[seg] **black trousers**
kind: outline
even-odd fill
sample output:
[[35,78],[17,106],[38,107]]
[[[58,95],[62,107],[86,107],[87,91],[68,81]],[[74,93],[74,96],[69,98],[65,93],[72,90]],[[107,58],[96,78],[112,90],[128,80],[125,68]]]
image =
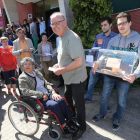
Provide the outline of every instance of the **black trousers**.
[[[70,109],[71,107],[75,113],[76,111],[77,119],[77,120],[80,125],[80,130],[84,131],[85,129],[86,131],[85,112],[85,107],[84,96],[86,84],[86,80],[83,82],[78,84],[74,84],[66,85],[65,88],[65,97],[68,101],[70,105]],[[74,101],[75,104],[73,104],[73,99]]]
[[72,115],[70,109],[66,103],[65,100],[61,99],[57,100],[59,101],[54,101],[54,100],[49,98],[47,101],[43,101],[43,98],[40,99],[40,100],[43,105],[45,109],[46,110],[50,110],[56,114],[62,126],[65,122],[66,124],[65,118],[67,118],[70,122],[72,119]]
[[[9,78],[14,77],[15,77],[16,72],[16,68],[15,70],[4,71],[2,72],[4,77],[5,83],[6,85],[10,84],[10,82]],[[14,84],[15,84],[15,80],[11,80],[11,83]]]

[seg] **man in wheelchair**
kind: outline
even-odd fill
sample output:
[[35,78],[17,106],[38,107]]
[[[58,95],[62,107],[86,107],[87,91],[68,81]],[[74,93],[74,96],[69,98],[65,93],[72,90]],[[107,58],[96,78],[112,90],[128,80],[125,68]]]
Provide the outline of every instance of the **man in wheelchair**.
[[[22,73],[19,77],[18,79],[19,83],[19,88],[21,93],[26,96],[37,96],[42,104],[43,104],[45,110],[50,110],[56,114],[59,120],[59,121],[63,128],[64,132],[69,133],[67,134],[74,133],[75,133],[75,129],[73,129],[73,125],[75,125],[75,123],[72,118],[72,115],[70,109],[66,103],[64,99],[62,99],[60,95],[58,95],[52,87],[50,83],[45,80],[43,76],[39,71],[34,69],[34,65],[35,63],[33,59],[29,57],[24,57],[21,62],[21,66],[22,66],[24,71]],[[66,118],[68,120],[67,123],[65,119]],[[64,118],[64,115],[66,117]]]

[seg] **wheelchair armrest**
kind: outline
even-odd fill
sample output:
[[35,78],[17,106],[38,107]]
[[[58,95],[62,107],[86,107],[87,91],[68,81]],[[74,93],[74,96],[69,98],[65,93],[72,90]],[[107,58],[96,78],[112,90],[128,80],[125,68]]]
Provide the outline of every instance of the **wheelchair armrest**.
[[30,96],[20,95],[20,98],[23,99],[38,99],[38,97],[36,96]]

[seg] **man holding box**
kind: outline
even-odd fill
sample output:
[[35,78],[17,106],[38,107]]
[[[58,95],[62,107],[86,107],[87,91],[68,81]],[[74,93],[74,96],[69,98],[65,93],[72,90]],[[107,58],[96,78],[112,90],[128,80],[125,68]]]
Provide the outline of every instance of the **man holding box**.
[[[105,117],[107,110],[107,106],[111,93],[113,90],[116,85],[116,91],[118,100],[117,101],[117,106],[116,111],[113,115],[113,130],[116,131],[119,129],[120,121],[120,120],[123,116],[123,113],[125,109],[126,105],[126,99],[129,88],[131,84],[132,83],[133,83],[136,78],[140,77],[140,62],[138,66],[136,69],[133,74],[128,75],[128,77],[124,77],[123,79],[111,76],[107,76],[104,82],[104,83],[101,100],[99,114],[95,115],[92,119],[93,122],[100,120],[100,119]],[[107,49],[110,49],[115,50],[137,52],[140,56],[140,35],[136,32],[130,29],[131,25],[131,18],[130,14],[126,12],[122,12],[116,17],[118,29],[120,33],[109,41]],[[93,72],[94,74],[96,70],[102,63],[102,59],[97,60],[99,61],[94,62],[93,68]]]
[[[111,30],[112,25],[112,21],[110,17],[105,17],[100,20],[101,26],[103,33],[98,34],[96,37],[93,45],[92,48],[95,47],[101,47],[101,49],[106,49],[109,41],[110,41],[110,39],[117,35],[117,34],[112,31]],[[104,81],[105,77],[105,75],[100,73],[93,74],[92,69],[92,67],[90,71],[90,76],[88,84],[88,91],[85,99],[85,103],[87,103],[91,101],[93,96],[94,90],[94,88],[100,76],[102,76]],[[95,60],[94,58],[95,62],[97,60],[98,52],[97,50],[96,53],[92,51],[88,54],[91,55],[95,55]],[[108,111],[110,111],[110,109],[108,106]]]

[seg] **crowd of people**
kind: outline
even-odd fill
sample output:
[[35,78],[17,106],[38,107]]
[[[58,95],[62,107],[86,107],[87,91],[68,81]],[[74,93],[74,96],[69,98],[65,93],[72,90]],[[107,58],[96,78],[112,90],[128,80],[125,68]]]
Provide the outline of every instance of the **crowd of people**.
[[[94,92],[94,88],[100,76],[104,77],[103,78],[103,87],[101,97],[99,113],[92,118],[93,123],[94,122],[98,121],[106,116],[107,112],[112,109],[108,106],[109,99],[114,88],[116,86],[117,102],[117,107],[115,112],[113,115],[113,122],[112,124],[113,130],[117,131],[120,126],[120,121],[123,116],[124,111],[126,106],[126,100],[128,91],[130,86],[136,79],[140,77],[140,62],[134,72],[123,79],[96,72],[96,69],[102,65],[102,61],[104,58],[97,60],[98,52],[91,51],[88,55],[93,55],[95,60],[90,72],[86,97],[84,97],[86,87],[87,79],[87,74],[85,56],[83,47],[82,42],[79,36],[74,32],[68,28],[66,19],[63,14],[59,12],[54,12],[50,17],[51,27],[54,33],[59,36],[57,43],[57,57],[58,63],[53,66],[54,70],[54,74],[61,75],[65,85],[65,90],[64,97],[68,100],[70,107],[73,111],[72,115],[69,108],[66,103],[62,100],[60,95],[57,95],[50,85],[52,73],[47,69],[52,66],[52,57],[44,54],[48,53],[52,55],[53,51],[52,43],[47,41],[46,28],[44,23],[41,18],[38,18],[39,25],[36,19],[28,19],[28,24],[26,19],[22,22],[25,24],[21,25],[19,21],[17,27],[12,21],[12,26],[8,24],[5,32],[1,38],[0,57],[0,69],[4,77],[5,83],[8,89],[8,94],[12,95],[9,77],[15,77],[15,72],[18,65],[19,71],[19,87],[21,90],[22,94],[28,96],[35,95],[39,98],[43,105],[45,109],[53,110],[57,115],[65,131],[72,134],[72,139],[76,140],[80,138],[86,130],[86,126],[85,103],[91,102]],[[111,29],[112,25],[112,21],[110,17],[105,17],[100,20],[101,28],[103,32],[97,35],[94,42],[92,47],[101,47],[101,49],[106,49],[136,52],[140,55],[140,35],[135,31],[131,30],[131,25],[132,23],[130,14],[126,12],[121,12],[116,18],[117,25],[119,32],[119,34],[114,33]],[[41,64],[43,68],[45,74],[44,78],[39,71],[35,70],[35,62],[33,54],[37,49]],[[14,82],[12,82],[13,92],[16,97],[17,95],[16,90],[16,86]],[[73,128],[74,124],[78,129],[76,132]],[[64,116],[67,118],[68,122],[65,121]],[[76,120],[71,119],[73,114],[73,116]],[[42,41],[39,43],[39,39]]]

